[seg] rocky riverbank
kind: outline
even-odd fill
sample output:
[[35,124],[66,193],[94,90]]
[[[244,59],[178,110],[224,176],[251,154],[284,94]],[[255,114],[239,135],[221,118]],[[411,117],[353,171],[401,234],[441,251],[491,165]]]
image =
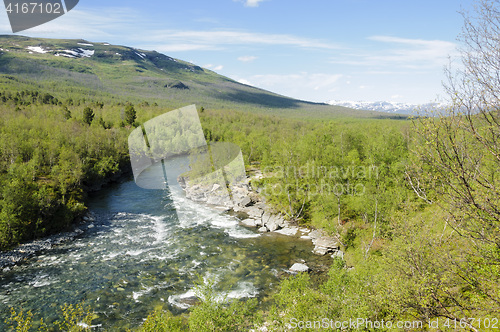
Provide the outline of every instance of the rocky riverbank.
[[[343,253],[340,249],[339,241],[335,238],[327,235],[323,230],[313,230],[299,226],[286,220],[283,215],[276,213],[266,204],[265,199],[257,193],[257,188],[252,188],[252,180],[261,179],[264,175],[258,170],[254,170],[249,177],[235,185],[228,187],[232,199],[228,199],[227,191],[221,191],[221,186],[217,184],[207,185],[201,185],[198,183],[194,183],[187,177],[183,176],[179,176],[178,181],[186,193],[186,197],[194,201],[208,204],[220,209],[237,213],[241,217],[241,224],[246,227],[255,228],[261,233],[272,232],[304,239],[309,239],[313,242],[314,246],[313,252],[318,255],[331,255],[333,259],[336,257],[343,258]],[[302,264],[290,269],[291,272],[299,272],[307,270],[305,264]]]
[[92,228],[95,220],[95,216],[92,212],[88,212],[81,218],[79,218],[72,231],[55,234],[44,238],[35,240],[18,246],[12,250],[0,253],[0,269],[4,270],[16,265],[22,264],[30,258],[63,243],[73,240],[84,232],[84,229]]

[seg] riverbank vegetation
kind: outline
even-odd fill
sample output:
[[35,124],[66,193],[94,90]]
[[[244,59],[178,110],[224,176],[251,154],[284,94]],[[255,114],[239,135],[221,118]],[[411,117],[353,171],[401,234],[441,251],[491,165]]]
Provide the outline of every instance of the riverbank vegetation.
[[[85,210],[84,200],[86,192],[104,182],[113,175],[126,170],[128,161],[126,139],[128,130],[122,126],[115,126],[103,120],[101,106],[94,102],[77,101],[69,100],[62,102],[48,93],[22,90],[17,92],[0,91],[0,248],[5,249],[24,241],[30,240],[68,228],[76,217],[80,216]],[[88,116],[89,109],[93,115],[91,120]]]

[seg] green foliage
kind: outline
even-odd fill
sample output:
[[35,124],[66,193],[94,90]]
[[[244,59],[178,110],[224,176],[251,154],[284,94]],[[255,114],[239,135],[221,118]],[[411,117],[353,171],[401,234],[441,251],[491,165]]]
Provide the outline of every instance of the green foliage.
[[11,317],[7,319],[5,323],[10,325],[12,331],[21,332],[29,332],[31,329],[33,324],[32,319],[33,321],[33,314],[29,311],[25,313],[22,309],[17,312],[14,308],[11,308]]
[[61,307],[62,320],[55,322],[55,325],[62,331],[74,332],[87,331],[91,331],[91,325],[93,318],[94,314],[89,307],[85,307],[81,304],[74,305],[70,304],[66,304]]
[[131,104],[127,104],[124,112],[125,118],[124,120],[127,124],[132,125],[135,123],[136,118],[137,118],[135,109],[133,105]]
[[340,231],[339,227],[352,220],[361,220],[371,223],[377,215],[382,231],[387,223],[387,217],[409,194],[404,173],[405,161],[408,156],[409,139],[407,133],[409,123],[392,121],[372,121],[349,123],[340,121],[319,123],[313,123],[272,117],[258,116],[248,117],[244,114],[236,112],[206,110],[200,115],[206,139],[214,141],[229,141],[241,147],[246,165],[258,162],[264,175],[261,185],[263,193],[271,205],[289,219],[327,229],[333,232]]
[[186,323],[182,317],[176,317],[172,315],[169,311],[160,310],[156,310],[148,316],[146,320],[143,325],[139,328],[138,332],[174,332],[189,331]]
[[65,118],[67,120],[71,119],[72,115],[71,116],[71,111],[69,110],[67,106],[64,106],[62,110]]
[[233,300],[229,305],[226,302],[226,298],[220,299],[216,294],[213,281],[205,282],[200,276],[195,292],[197,296],[201,299],[202,302],[192,308],[189,318],[189,326],[190,330],[203,332],[222,331],[247,331],[249,327],[253,326],[256,319],[256,312],[257,300],[255,299],[244,301]]
[[95,115],[93,111],[90,107],[85,107],[83,111],[83,119],[84,123],[88,124],[89,125],[91,124],[93,120]]
[[[275,304],[267,318],[267,322],[271,324],[273,330],[285,330],[297,328],[297,322],[321,322],[325,317],[340,322],[358,318],[367,318],[373,321],[387,318],[382,306],[380,306],[375,291],[376,281],[369,275],[375,271],[379,272],[378,268],[360,266],[358,271],[348,271],[343,260],[335,258],[328,273],[328,278],[325,283],[318,285],[313,284],[308,274],[299,274],[282,281],[278,292],[273,297]],[[358,330],[348,327],[344,330]],[[320,327],[312,328],[306,330],[316,330]]]
[[[89,106],[74,106],[69,118],[65,112],[69,109],[56,105],[42,103],[55,100],[45,93],[29,90],[22,90],[18,93],[0,93],[5,99],[5,103],[0,105],[0,249],[6,249],[16,244],[68,228],[75,218],[85,211],[83,201],[86,188],[102,182],[107,178],[120,171],[120,165],[125,165],[127,158],[126,131],[107,127],[85,125],[74,118]],[[23,103],[23,110],[19,112],[14,109],[12,103],[19,93],[17,101]]]
[[302,273],[284,280],[280,283],[280,291],[274,295],[275,306],[271,310],[271,315],[269,321],[273,322],[273,327],[281,329],[285,328],[292,319],[296,319],[300,321],[322,319],[329,309],[324,305],[325,298],[311,283],[309,275],[305,273]]
[[94,312],[88,307],[86,307],[81,304],[71,305],[73,304],[65,304],[59,308],[60,312],[61,320],[57,320],[54,324],[49,327],[42,318],[37,322],[33,321],[34,314],[30,311],[25,312],[21,309],[18,311],[11,307],[11,316],[5,322],[8,327],[8,331],[22,332],[39,331],[37,332],[50,331],[80,332],[92,330],[91,324],[94,318]]

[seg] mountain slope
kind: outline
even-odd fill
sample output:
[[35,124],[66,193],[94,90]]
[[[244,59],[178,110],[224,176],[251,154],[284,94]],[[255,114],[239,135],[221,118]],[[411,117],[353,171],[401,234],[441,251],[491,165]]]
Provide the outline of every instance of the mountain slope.
[[105,43],[96,43],[83,40],[64,40],[32,38],[8,35],[0,37],[0,83],[4,86],[12,85],[15,78],[17,89],[26,88],[34,84],[64,97],[78,93],[85,95],[111,99],[127,99],[133,102],[144,101],[154,102],[167,107],[179,107],[194,103],[200,106],[220,109],[225,108],[305,118],[367,117],[372,118],[385,118],[389,116],[380,113],[359,111],[343,107],[302,101],[272,93],[261,89],[242,84],[211,71],[181,60],[175,59],[155,51],[148,51]]

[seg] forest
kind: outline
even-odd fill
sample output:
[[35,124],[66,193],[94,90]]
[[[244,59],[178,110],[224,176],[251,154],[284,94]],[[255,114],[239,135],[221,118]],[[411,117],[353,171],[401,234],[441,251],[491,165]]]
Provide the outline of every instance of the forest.
[[[260,168],[264,178],[253,183],[273,208],[297,224],[313,228],[322,228],[339,239],[346,256],[334,260],[322,283],[314,283],[307,272],[283,279],[272,296],[262,305],[254,299],[229,303],[217,301],[210,283],[199,282],[197,294],[201,301],[187,313],[176,316],[164,308],[151,313],[139,331],[243,331],[265,327],[268,331],[307,330],[331,330],[398,331],[402,330],[487,331],[499,329],[500,295],[500,117],[498,89],[500,15],[494,2],[482,1],[476,16],[466,16],[464,31],[461,37],[463,66],[447,72],[450,81],[446,84],[451,101],[449,107],[430,116],[419,115],[407,120],[376,119],[345,117],[335,119],[293,118],[197,105],[206,140],[236,143],[241,148],[247,168]],[[16,81],[0,85],[0,248],[8,249],[22,242],[66,229],[86,211],[85,200],[89,192],[128,170],[127,136],[136,126],[169,110],[152,100],[142,102],[91,97],[75,92],[73,97],[41,89],[16,91]],[[60,309],[62,320],[52,327],[34,323],[33,314],[13,307],[10,323],[13,331],[46,330],[88,330],[93,316],[92,308],[71,305]],[[363,320],[343,325],[356,317]],[[323,317],[334,317],[334,321],[323,321]]]

